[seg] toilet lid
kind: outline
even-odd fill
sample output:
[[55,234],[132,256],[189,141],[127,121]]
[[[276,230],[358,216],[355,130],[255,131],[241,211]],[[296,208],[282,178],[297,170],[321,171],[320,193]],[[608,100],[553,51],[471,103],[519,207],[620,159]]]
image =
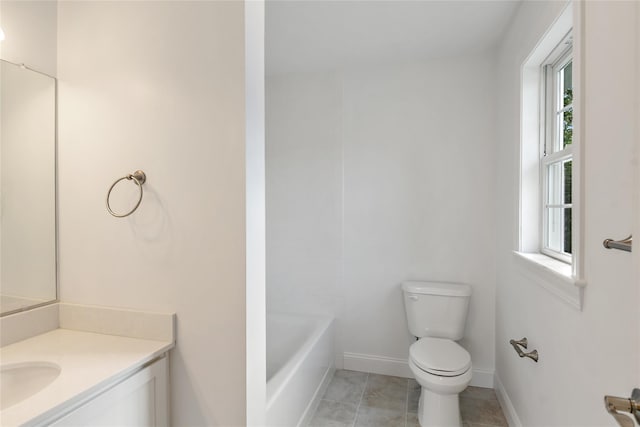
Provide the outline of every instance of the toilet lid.
[[432,374],[442,376],[455,376],[460,375],[468,370],[471,365],[471,359],[469,354],[465,349],[455,342],[449,339],[426,337],[419,340],[410,346],[410,357],[415,364],[420,368]]

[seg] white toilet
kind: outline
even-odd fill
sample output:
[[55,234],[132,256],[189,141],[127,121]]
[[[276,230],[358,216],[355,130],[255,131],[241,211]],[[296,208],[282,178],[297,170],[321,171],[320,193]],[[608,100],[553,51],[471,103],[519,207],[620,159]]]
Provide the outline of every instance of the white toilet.
[[438,282],[425,282],[410,281],[402,283],[407,320],[410,333],[419,339],[410,346],[409,366],[416,380],[421,386],[421,392],[418,413],[419,422],[422,427],[430,427],[461,426],[458,394],[468,386],[472,378],[471,359],[469,353],[455,341],[463,337],[464,329],[471,292],[470,285]]

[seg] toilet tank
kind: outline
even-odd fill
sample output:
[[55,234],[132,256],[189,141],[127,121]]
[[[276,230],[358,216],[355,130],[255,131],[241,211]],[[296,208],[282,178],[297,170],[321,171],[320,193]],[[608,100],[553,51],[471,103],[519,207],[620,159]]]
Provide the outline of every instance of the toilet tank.
[[472,291],[470,285],[455,283],[407,281],[402,284],[408,327],[411,334],[417,337],[432,337],[447,338],[456,341],[463,337],[469,302]]

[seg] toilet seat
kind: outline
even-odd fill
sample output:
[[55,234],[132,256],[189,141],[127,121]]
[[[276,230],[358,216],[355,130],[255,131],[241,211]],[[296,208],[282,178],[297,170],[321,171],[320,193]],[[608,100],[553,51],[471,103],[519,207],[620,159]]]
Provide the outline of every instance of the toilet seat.
[[410,358],[417,367],[424,371],[433,375],[448,377],[452,377],[461,375],[468,371],[471,366],[471,359],[469,353],[462,347],[453,340],[441,338],[425,337],[410,345]]

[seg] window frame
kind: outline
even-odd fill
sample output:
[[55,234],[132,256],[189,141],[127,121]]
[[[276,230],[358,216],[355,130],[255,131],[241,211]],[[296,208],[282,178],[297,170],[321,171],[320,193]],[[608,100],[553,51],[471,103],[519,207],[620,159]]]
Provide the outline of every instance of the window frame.
[[[571,208],[572,218],[574,213],[572,204],[557,204],[550,207],[549,200],[549,166],[569,160],[573,161],[573,144],[563,148],[557,148],[563,144],[558,138],[562,131],[558,114],[565,111],[568,105],[559,109],[563,95],[560,91],[558,72],[574,61],[572,29],[563,38],[544,61],[541,67],[541,92],[540,141],[540,159],[539,163],[540,189],[540,253],[548,256],[570,265],[573,263],[573,255],[566,252],[558,251],[550,246],[549,237],[549,209],[554,208]],[[561,186],[563,180],[559,179],[558,185]],[[570,106],[574,112],[574,101]],[[573,237],[573,219],[571,235]],[[564,230],[564,219],[562,222]]]

